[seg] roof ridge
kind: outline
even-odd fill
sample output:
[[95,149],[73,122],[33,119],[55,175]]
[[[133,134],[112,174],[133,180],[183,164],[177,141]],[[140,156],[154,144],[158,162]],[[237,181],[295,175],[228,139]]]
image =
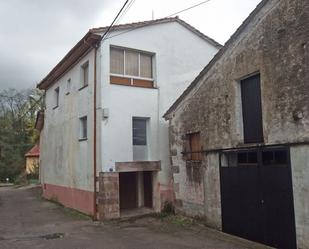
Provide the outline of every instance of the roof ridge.
[[[126,28],[128,26],[141,26],[153,23],[155,23],[163,21],[173,21],[179,19],[179,17],[177,16],[173,17],[166,17],[152,20],[140,21],[128,23],[120,24],[111,26],[114,28]],[[102,27],[92,28],[88,31],[95,32],[97,32],[102,30],[103,31],[109,28],[109,26],[104,26]]]
[[[128,29],[132,28],[133,29],[149,25],[175,21],[178,23],[191,31],[201,38],[205,40],[217,48],[221,48],[222,46],[221,44],[208,36],[185,21],[179,18],[179,16],[174,16],[176,17],[166,17],[153,20],[150,20],[135,22],[123,24],[115,25],[112,27],[112,31],[117,30],[121,30]],[[106,27],[93,28],[88,31],[90,32],[101,32],[105,31],[110,27],[108,26],[104,26]]]

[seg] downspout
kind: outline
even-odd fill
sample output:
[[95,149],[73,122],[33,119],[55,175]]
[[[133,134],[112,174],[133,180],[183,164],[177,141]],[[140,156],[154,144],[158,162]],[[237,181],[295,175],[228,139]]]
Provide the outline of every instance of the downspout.
[[96,194],[97,188],[96,189],[97,179],[97,156],[96,149],[97,151],[96,144],[97,139],[96,133],[97,135],[96,126],[96,118],[97,120],[96,113],[96,105],[97,85],[97,48],[98,48],[97,44],[95,44],[94,49],[94,92],[93,90],[94,98],[94,104],[93,102],[94,108],[94,122],[93,131],[94,129],[93,138],[93,163],[93,168],[94,178],[93,176],[94,184],[94,189],[93,208],[93,220],[97,220],[97,198]]

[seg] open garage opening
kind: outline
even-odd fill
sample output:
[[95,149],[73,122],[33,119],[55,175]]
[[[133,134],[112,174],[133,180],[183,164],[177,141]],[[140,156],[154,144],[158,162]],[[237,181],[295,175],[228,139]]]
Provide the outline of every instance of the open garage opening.
[[153,212],[153,171],[139,171],[137,172],[123,172],[119,173],[119,187],[120,209],[120,216],[123,217],[133,216],[140,215],[148,213]]

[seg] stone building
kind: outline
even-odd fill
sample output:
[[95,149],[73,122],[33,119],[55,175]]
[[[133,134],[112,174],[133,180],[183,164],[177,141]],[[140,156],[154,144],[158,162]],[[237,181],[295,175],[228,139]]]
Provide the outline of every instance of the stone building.
[[309,248],[309,69],[309,1],[301,0],[263,0],[237,30],[225,45],[170,108],[164,116],[170,123],[170,147],[175,197],[175,204],[177,211],[193,216],[203,216],[209,225],[232,234],[280,248]]

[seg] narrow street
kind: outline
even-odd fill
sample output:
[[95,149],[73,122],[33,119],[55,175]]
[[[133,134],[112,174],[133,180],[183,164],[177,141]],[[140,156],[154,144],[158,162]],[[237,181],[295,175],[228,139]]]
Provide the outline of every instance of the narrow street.
[[188,223],[185,219],[177,218],[168,221],[163,218],[157,217],[146,217],[132,220],[107,222],[103,224],[95,223],[83,216],[40,198],[38,187],[28,187],[17,189],[10,187],[0,187],[0,249],[29,248],[34,249],[38,248],[51,249],[55,248],[76,249],[101,248],[116,249],[127,248],[138,249],[151,248],[155,249],[160,248],[178,249],[201,248],[229,248],[233,249],[250,248],[264,248],[264,247],[208,229],[200,225]]

